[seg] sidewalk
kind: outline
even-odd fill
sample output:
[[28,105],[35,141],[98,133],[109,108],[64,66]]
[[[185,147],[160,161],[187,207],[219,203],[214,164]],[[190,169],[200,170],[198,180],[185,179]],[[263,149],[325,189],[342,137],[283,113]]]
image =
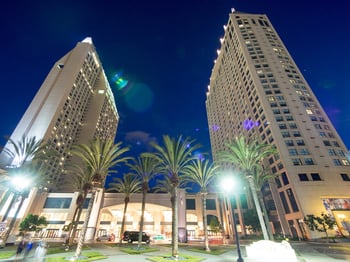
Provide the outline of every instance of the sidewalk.
[[[159,255],[163,256],[171,254],[171,247],[161,246],[157,246],[160,250],[153,252],[134,255],[127,254],[119,250],[119,248],[106,245],[94,246],[88,251],[97,251],[108,257],[102,260],[104,262],[127,261],[139,262],[142,261],[150,261],[146,258]],[[297,262],[337,262],[350,261],[350,256],[346,259],[337,259],[317,251],[310,243],[300,242],[294,242],[292,245],[297,255]],[[234,245],[233,245],[231,250],[221,255],[213,255],[209,253],[202,253],[190,251],[183,248],[179,247],[179,253],[201,257],[205,258],[205,261],[218,262],[233,261],[237,261],[237,252]],[[1,261],[18,261],[35,262],[37,261],[33,258],[34,252],[24,259],[23,254],[16,259],[15,256],[5,260],[0,260]],[[75,250],[46,256],[49,257],[73,257]],[[262,262],[262,260],[254,260],[245,256],[245,247],[242,245],[242,255],[245,262]]]

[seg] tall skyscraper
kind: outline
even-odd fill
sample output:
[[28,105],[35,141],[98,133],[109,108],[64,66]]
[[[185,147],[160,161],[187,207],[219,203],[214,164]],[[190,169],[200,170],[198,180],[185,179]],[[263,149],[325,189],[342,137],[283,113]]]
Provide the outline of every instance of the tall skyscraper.
[[308,231],[302,220],[307,214],[321,215],[321,213],[331,214],[336,220],[339,228],[344,235],[348,235],[350,216],[350,166],[346,155],[347,149],[316,97],[266,15],[241,13],[233,11],[229,16],[228,24],[224,28],[224,36],[221,40],[221,46],[211,74],[207,95],[206,104],[212,151],[214,160],[218,158],[218,152],[225,149],[225,143],[230,142],[237,136],[253,137],[257,135],[262,143],[275,144],[279,153],[269,158],[265,164],[270,172],[277,177],[262,189],[265,193],[270,191],[265,200],[275,232],[296,237],[315,237],[320,233]]
[[[68,152],[73,144],[87,143],[94,137],[115,139],[119,117],[112,92],[91,38],[86,38],[73,49],[55,63],[36,95],[11,136],[12,140],[19,141],[23,135],[43,140],[59,155],[49,159],[47,175],[53,186],[53,190],[60,191],[66,188],[65,177],[62,173],[69,158]],[[2,151],[0,158],[2,164],[16,165],[16,159],[8,159],[8,155]],[[12,146],[7,143],[6,147]]]

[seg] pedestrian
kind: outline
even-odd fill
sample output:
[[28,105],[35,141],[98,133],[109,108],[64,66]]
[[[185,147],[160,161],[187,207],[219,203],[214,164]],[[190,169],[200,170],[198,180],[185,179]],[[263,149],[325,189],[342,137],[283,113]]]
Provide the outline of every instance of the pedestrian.
[[18,257],[20,254],[21,254],[24,248],[25,244],[24,239],[22,238],[18,245],[18,247],[16,253],[16,262]]
[[24,256],[28,256],[33,247],[33,243],[32,239],[29,239],[28,243],[27,243]]
[[47,251],[47,246],[46,242],[43,242],[41,241],[35,251],[34,257],[36,262],[41,262],[45,261],[45,259]]

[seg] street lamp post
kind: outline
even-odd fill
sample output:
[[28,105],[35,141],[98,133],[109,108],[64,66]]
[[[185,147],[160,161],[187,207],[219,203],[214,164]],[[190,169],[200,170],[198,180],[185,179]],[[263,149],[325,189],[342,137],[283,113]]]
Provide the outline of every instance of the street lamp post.
[[[243,258],[241,254],[240,242],[239,239],[237,227],[237,224],[234,212],[233,213],[232,217],[233,223],[233,229],[235,236],[236,243],[237,249],[237,256],[238,254],[237,262],[244,262]],[[226,197],[227,201],[230,201],[229,192],[233,189],[234,185],[234,182],[232,178],[228,177],[222,182],[222,187],[224,190]]]

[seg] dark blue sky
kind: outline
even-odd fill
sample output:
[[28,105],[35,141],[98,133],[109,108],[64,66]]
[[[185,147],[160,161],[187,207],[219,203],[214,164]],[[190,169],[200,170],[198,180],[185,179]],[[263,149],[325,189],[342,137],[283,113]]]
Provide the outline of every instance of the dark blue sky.
[[[350,4],[346,1],[306,0],[283,1],[279,0],[191,0],[163,1],[159,0],[97,1],[86,0],[64,1],[14,1],[1,6],[0,13],[1,40],[0,45],[2,61],[0,65],[2,106],[0,136],[10,135],[53,65],[60,58],[87,36],[92,38],[107,75],[111,80],[115,73],[122,72],[124,78],[129,81],[128,87],[120,90],[111,82],[121,120],[118,130],[117,141],[126,141],[142,151],[149,140],[160,140],[163,134],[175,136],[180,134],[194,138],[209,151],[209,138],[205,105],[206,91],[217,50],[220,46],[219,40],[223,35],[223,25],[227,23],[228,17],[232,7],[241,12],[267,14],[282,39],[348,147],[350,143],[349,129],[350,125],[349,86],[349,63],[350,59],[349,38],[350,21],[348,17]],[[5,144],[2,138],[1,145]]]

